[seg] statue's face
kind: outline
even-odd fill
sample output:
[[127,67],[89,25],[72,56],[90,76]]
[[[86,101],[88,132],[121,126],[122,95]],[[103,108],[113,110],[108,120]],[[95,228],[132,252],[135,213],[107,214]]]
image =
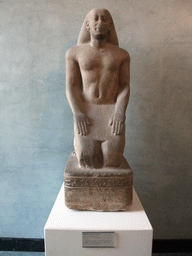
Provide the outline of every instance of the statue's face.
[[109,33],[111,24],[111,18],[109,14],[106,10],[100,9],[94,9],[90,14],[87,21],[86,25],[88,30],[89,30],[91,35],[96,39],[101,40],[105,38],[106,38],[107,34]]

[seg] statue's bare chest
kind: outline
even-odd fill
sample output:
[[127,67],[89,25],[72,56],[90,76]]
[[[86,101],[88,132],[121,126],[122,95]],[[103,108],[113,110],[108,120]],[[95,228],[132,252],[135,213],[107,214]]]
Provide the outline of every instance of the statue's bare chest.
[[83,71],[92,71],[99,72],[103,71],[114,72],[117,70],[118,70],[120,64],[120,60],[116,54],[115,56],[115,53],[107,51],[100,51],[94,49],[85,52],[79,56],[78,61],[80,68]]

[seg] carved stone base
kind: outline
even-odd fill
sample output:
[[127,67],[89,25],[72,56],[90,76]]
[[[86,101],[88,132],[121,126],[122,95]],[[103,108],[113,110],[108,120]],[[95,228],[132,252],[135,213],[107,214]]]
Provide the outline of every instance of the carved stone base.
[[78,167],[77,158],[73,152],[69,157],[64,173],[65,195],[65,203],[68,208],[76,210],[82,210],[105,211],[125,211],[132,203],[133,178],[133,174],[125,158],[124,158],[120,167],[116,168],[109,168],[93,169]]

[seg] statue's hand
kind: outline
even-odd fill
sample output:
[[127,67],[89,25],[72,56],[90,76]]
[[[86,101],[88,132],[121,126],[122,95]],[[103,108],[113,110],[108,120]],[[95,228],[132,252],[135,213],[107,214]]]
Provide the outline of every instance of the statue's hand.
[[125,115],[124,115],[117,113],[118,114],[114,114],[112,118],[110,120],[110,126],[112,126],[112,132],[114,135],[118,135],[121,134],[122,130],[123,132],[125,121]]
[[89,117],[82,113],[83,114],[78,114],[74,115],[74,121],[76,124],[78,132],[78,134],[83,135],[87,135],[88,131],[88,125],[91,125],[91,119]]

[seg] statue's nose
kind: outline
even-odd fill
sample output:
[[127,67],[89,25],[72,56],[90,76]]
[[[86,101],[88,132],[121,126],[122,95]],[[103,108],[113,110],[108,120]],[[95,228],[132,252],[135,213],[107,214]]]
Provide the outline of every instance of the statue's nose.
[[103,23],[101,19],[99,19],[98,22],[98,27],[101,28],[102,24]]
[[102,18],[98,19],[98,24],[102,24],[102,19],[100,19]]

